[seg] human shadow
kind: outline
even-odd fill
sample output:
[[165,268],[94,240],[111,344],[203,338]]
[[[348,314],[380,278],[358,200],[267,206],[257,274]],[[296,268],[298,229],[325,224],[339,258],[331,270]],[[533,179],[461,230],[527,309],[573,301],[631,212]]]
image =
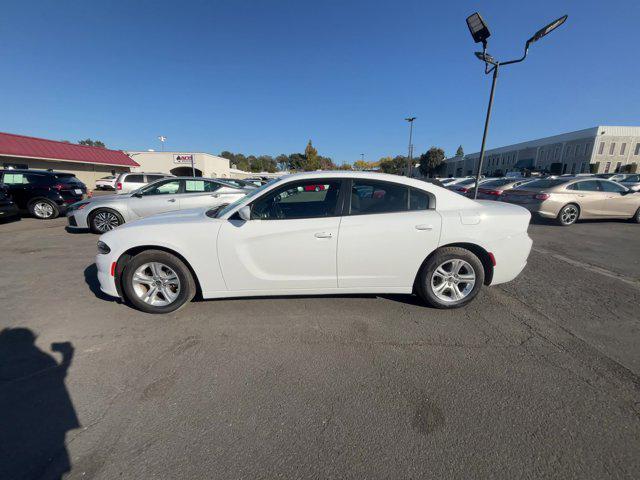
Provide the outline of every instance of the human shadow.
[[65,446],[65,437],[67,432],[80,426],[72,401],[65,385],[65,378],[75,352],[71,342],[53,343],[50,349],[61,354],[63,358],[59,364],[53,356],[39,349],[35,344],[36,335],[28,328],[6,328],[0,331],[0,479],[60,479],[71,467],[69,456]]
[[114,302],[118,301],[117,299],[106,294],[100,289],[100,284],[97,277],[97,267],[95,263],[86,267],[84,271],[84,276],[85,282],[89,288],[92,293],[98,298],[102,300]]

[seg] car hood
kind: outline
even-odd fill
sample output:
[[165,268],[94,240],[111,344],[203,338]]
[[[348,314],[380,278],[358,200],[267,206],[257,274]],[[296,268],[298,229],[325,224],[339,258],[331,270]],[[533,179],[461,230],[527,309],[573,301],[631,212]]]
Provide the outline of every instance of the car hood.
[[147,217],[123,224],[117,229],[136,228],[154,225],[177,225],[187,223],[191,223],[203,221],[205,219],[213,221],[218,221],[218,219],[213,219],[205,216],[206,211],[211,209],[211,207],[199,207],[201,208],[188,209],[162,213],[153,215]]

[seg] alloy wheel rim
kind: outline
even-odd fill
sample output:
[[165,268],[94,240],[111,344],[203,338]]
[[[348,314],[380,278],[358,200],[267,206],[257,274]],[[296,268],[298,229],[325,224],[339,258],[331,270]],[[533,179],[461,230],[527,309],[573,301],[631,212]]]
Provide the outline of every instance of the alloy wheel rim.
[[94,219],[95,228],[101,232],[104,232],[112,230],[117,227],[120,223],[116,215],[110,212],[99,212]]
[[436,268],[431,277],[431,287],[432,291],[437,298],[447,303],[453,303],[462,300],[468,296],[473,289],[476,282],[476,276],[474,268],[467,262],[461,259],[451,259],[442,263]]
[[574,223],[577,219],[578,213],[577,208],[572,206],[569,206],[564,209],[562,213],[561,218],[562,222],[566,224]]
[[53,214],[53,207],[49,203],[45,202],[39,202],[34,205],[34,213],[40,218],[50,218]]
[[181,290],[181,283],[175,271],[163,263],[157,262],[150,262],[144,264],[137,268],[133,275],[132,279],[133,291],[139,299],[152,306],[160,307],[169,305],[177,299]]

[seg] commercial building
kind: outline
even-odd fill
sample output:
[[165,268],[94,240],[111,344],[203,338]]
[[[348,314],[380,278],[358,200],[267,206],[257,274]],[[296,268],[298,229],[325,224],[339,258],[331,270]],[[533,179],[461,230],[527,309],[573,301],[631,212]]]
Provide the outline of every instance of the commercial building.
[[224,158],[206,153],[198,152],[168,152],[146,151],[128,151],[127,153],[139,166],[131,171],[169,173],[178,176],[190,176],[195,169],[195,176],[200,176],[214,178],[231,178],[229,160]]
[[[502,175],[510,171],[534,170],[557,174],[639,172],[640,158],[640,127],[622,126],[598,126],[595,127],[519,143],[492,149],[486,151],[483,166],[483,174],[494,176]],[[463,156],[458,156],[446,159],[446,176],[463,176],[476,174],[479,160],[479,152]]]
[[93,188],[97,179],[110,175],[128,171],[132,168],[139,167],[137,163],[121,151],[103,148],[79,145],[63,142],[7,133],[0,133],[0,165],[4,168],[12,168],[49,169],[72,173],[91,189]]

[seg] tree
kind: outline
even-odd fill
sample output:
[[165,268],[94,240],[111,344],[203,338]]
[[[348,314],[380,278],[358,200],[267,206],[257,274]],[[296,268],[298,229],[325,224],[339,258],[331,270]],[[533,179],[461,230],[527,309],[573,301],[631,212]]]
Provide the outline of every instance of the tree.
[[440,148],[432,147],[425,153],[421,155],[419,160],[420,164],[419,168],[422,175],[426,176],[430,176],[434,174],[437,169],[444,163],[445,155],[444,150]]
[[352,165],[348,163],[344,163],[336,167],[338,171],[339,170],[344,170],[348,171],[353,170]]
[[464,156],[464,151],[462,145],[460,145],[456,151],[456,157],[460,157]]
[[79,140],[78,143],[79,145],[92,146],[96,147],[105,148],[105,144],[102,142],[98,140],[95,141],[88,138],[84,140]]
[[289,155],[289,169],[297,171],[302,171],[306,170],[306,158],[304,154],[300,153],[294,153]]
[[397,156],[393,158],[389,156],[380,159],[379,164],[380,170],[384,173],[394,174],[399,175],[403,174],[405,167],[406,169],[407,157],[405,156]]

